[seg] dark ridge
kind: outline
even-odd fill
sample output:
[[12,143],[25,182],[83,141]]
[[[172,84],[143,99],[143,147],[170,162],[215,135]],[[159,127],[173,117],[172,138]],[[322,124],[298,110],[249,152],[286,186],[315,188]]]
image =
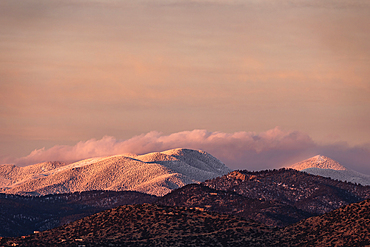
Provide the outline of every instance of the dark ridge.
[[211,188],[219,190],[235,192],[246,197],[262,200],[271,201],[275,200],[290,206],[292,206],[309,213],[319,215],[333,210],[345,205],[357,202],[370,198],[370,186],[363,186],[322,177],[291,169],[270,170],[254,172],[245,171],[234,171],[224,176],[203,182],[202,184]]
[[283,227],[314,215],[277,201],[269,201],[252,198],[248,198],[232,191],[224,191],[212,189],[203,185],[195,184],[190,184],[176,190],[158,199],[156,203],[160,205],[194,207],[201,208],[208,211],[234,215],[247,218],[252,219],[273,227]]
[[225,215],[183,207],[172,207],[160,206],[149,204],[143,204],[141,205],[132,205],[122,206],[92,215],[66,225],[39,233],[34,234],[21,238],[3,238],[0,242],[2,246],[10,246],[16,244],[20,246],[121,246],[272,246],[274,237],[274,230],[259,223],[230,215]]
[[335,210],[320,216],[310,218],[293,225],[287,227],[281,230],[280,239],[281,244],[293,246],[370,246],[370,232],[369,228],[370,222],[370,200],[366,200],[361,202],[348,205]]
[[27,236],[15,238],[0,238],[0,246],[366,246],[370,244],[369,226],[370,222],[370,199],[361,202],[348,205],[323,215],[309,218],[284,228],[271,228],[257,222],[234,216],[205,211],[200,208],[176,207],[160,206],[151,204],[133,205],[122,206],[104,211],[56,228]]
[[158,197],[138,192],[130,191],[87,191],[85,192],[80,192],[40,196],[25,196],[6,194],[0,194],[0,236],[5,236],[12,237],[31,234],[36,230],[41,231],[53,228],[101,211],[115,207],[128,204],[134,204],[151,203]]

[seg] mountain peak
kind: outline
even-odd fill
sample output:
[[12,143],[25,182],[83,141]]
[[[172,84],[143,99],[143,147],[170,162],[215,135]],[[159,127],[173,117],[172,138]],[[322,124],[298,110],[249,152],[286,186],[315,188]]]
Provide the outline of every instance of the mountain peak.
[[342,181],[346,181],[363,185],[370,185],[370,176],[363,174],[347,168],[341,165],[336,161],[325,156],[320,155],[316,155],[316,156],[286,167],[291,168],[311,174],[326,177],[328,177],[332,179],[336,179]]
[[336,161],[332,159],[325,156],[319,155],[317,155],[313,157],[294,164],[286,167],[288,168],[292,168],[298,170],[302,170],[310,168],[330,169],[335,170],[346,170],[348,169],[341,165]]

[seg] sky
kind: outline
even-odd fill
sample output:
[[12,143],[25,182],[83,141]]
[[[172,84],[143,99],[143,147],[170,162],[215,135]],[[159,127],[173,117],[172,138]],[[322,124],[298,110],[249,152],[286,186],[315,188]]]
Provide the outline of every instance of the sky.
[[123,153],[143,153],[181,147],[205,150],[235,169],[263,169],[274,168],[319,154],[326,155],[355,170],[370,174],[370,3],[366,0],[233,0],[73,0],[30,0],[26,1],[0,0],[0,164],[10,163],[22,166],[49,160],[71,161],[96,156]]

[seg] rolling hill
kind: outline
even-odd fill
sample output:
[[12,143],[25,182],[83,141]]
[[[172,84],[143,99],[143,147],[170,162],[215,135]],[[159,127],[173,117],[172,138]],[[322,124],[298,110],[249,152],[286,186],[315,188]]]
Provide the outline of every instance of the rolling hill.
[[5,246],[19,245],[22,246],[272,246],[272,242],[268,240],[269,236],[273,237],[273,230],[259,223],[230,215],[224,215],[198,210],[192,208],[159,206],[150,204],[144,204],[140,205],[127,205],[104,211],[60,227],[27,236],[23,238],[10,239],[6,238],[0,239],[0,245]]
[[370,186],[357,185],[310,174],[292,169],[287,169],[283,168],[278,170],[271,170],[252,172],[244,170],[240,171],[233,171],[226,175],[200,183],[203,185],[217,190],[234,192],[245,197],[267,201],[277,201],[286,205],[292,206],[309,213],[319,215],[333,210],[345,205],[361,201],[370,198]]
[[279,201],[278,200],[279,198],[270,201],[253,198],[249,198],[232,191],[215,190],[200,184],[191,184],[175,190],[164,196],[159,198],[155,203],[160,205],[171,206],[179,206],[203,209],[207,211],[233,215],[250,219],[257,221],[271,227],[283,227],[315,215]]
[[153,202],[158,198],[155,196],[133,191],[87,191],[85,192],[79,192],[63,194],[58,194],[42,196],[27,196],[4,194],[0,194],[0,237],[13,237],[32,234],[35,231],[42,231],[57,227],[74,221],[101,211],[123,205],[149,203]]
[[370,200],[366,200],[361,202],[348,205],[322,215],[306,219],[296,224],[287,227],[281,230],[280,237],[280,244],[290,246],[370,246],[370,240],[369,228],[370,222]]
[[361,202],[348,205],[323,215],[309,218],[284,228],[271,228],[257,222],[234,216],[205,211],[197,208],[177,207],[168,207],[149,204],[121,206],[101,212],[53,229],[17,238],[0,238],[0,246],[130,246],[134,247],[157,246],[267,246],[366,246],[370,244],[369,226],[370,222],[370,199]]

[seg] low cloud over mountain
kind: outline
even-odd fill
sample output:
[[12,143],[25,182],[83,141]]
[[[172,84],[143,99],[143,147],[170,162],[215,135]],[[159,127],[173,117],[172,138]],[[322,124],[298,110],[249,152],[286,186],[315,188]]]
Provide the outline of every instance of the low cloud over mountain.
[[97,157],[128,153],[140,154],[157,151],[161,151],[179,147],[183,148],[200,149],[210,153],[222,161],[231,168],[236,169],[240,169],[257,170],[281,167],[306,159],[315,155],[320,154],[333,158],[345,166],[352,169],[363,173],[370,174],[369,159],[370,161],[370,146],[363,146],[351,147],[345,143],[339,143],[327,145],[319,144],[313,141],[310,136],[302,132],[294,131],[284,131],[277,127],[267,131],[259,133],[241,131],[232,133],[214,132],[203,130],[184,131],[166,135],[162,133],[154,131],[125,140],[119,140],[111,136],[105,136],[101,139],[91,139],[86,141],[82,141],[73,146],[63,145],[58,145],[48,149],[43,148],[35,150],[25,157],[9,160],[3,160],[3,163],[13,163],[23,166],[48,161],[59,161],[70,162],[93,157]]

